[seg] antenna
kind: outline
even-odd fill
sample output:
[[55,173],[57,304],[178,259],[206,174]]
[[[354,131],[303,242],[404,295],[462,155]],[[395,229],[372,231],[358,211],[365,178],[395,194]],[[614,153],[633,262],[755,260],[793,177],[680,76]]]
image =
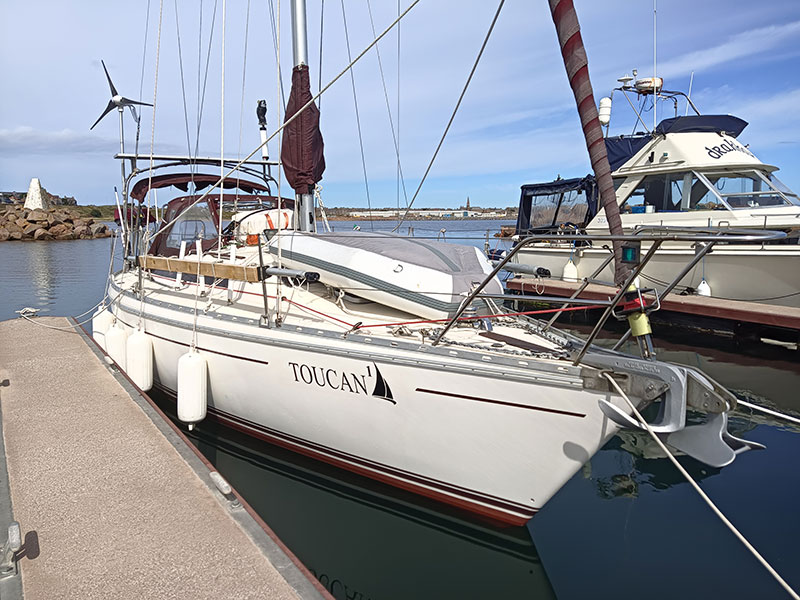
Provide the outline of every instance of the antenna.
[[657,13],[657,0],[653,0],[653,82],[654,86],[653,95],[653,131],[655,132],[657,125],[657,97],[658,97],[656,64],[656,35]]
[[691,72],[689,87],[688,85],[688,87],[687,100],[685,112],[685,116],[688,116],[688,112],[691,102],[691,94],[693,82],[694,75],[694,71]]
[[119,108],[121,110],[126,106],[130,106],[132,112],[135,120],[138,122],[138,118],[133,105],[137,105],[152,106],[152,104],[131,100],[121,96],[117,91],[111,79],[103,60],[101,60],[101,63],[105,72],[112,96],[112,97],[104,111],[90,128],[91,130],[110,112],[115,108]]

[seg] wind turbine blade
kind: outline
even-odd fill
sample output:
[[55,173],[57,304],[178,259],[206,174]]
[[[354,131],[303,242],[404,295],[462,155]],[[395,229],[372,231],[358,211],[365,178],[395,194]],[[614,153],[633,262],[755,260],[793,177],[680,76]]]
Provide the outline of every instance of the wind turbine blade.
[[104,111],[97,120],[90,128],[91,131],[107,114],[113,110],[116,106],[113,101],[109,101],[109,103]]
[[152,104],[138,101],[135,101],[122,97],[121,102],[124,105],[136,105],[149,106],[153,106]]
[[112,95],[113,96],[111,97],[119,95],[113,83],[107,70],[103,60],[101,60],[101,63],[105,72],[110,88]]

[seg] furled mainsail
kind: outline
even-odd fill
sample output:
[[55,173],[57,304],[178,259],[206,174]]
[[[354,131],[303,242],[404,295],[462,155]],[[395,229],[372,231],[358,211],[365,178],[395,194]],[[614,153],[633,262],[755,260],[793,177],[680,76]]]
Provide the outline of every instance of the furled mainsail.
[[[319,110],[313,102],[293,121],[284,128],[281,155],[285,176],[293,189],[299,194],[311,193],[315,184],[321,180],[325,167],[323,138],[319,126]],[[303,63],[293,68],[292,79],[292,86],[286,110],[285,122],[293,116],[312,99],[308,66]]]

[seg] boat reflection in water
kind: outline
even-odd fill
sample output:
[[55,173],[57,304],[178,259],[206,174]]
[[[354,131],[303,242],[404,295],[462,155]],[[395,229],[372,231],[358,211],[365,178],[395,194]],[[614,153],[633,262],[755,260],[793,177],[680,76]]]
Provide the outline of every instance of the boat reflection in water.
[[[197,447],[335,597],[359,600],[401,598],[556,598],[526,527],[503,527],[478,520],[469,514],[350,473],[275,446],[262,443],[207,419],[187,435]],[[174,400],[155,390],[151,396],[174,421]]]

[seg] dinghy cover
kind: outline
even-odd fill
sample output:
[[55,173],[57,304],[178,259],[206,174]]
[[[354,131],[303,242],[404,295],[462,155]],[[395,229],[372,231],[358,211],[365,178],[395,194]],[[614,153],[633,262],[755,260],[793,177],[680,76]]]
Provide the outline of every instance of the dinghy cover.
[[[280,236],[282,261],[287,267],[318,271],[323,283],[343,289],[347,292],[424,318],[447,319],[454,314],[467,294],[494,269],[477,247],[403,237],[380,233],[353,232],[315,234],[296,232],[288,232]],[[498,279],[494,278],[485,289],[485,293],[502,293],[502,287]],[[278,236],[270,241],[269,250],[275,257],[278,253]],[[479,312],[487,310],[484,302],[475,302]]]

